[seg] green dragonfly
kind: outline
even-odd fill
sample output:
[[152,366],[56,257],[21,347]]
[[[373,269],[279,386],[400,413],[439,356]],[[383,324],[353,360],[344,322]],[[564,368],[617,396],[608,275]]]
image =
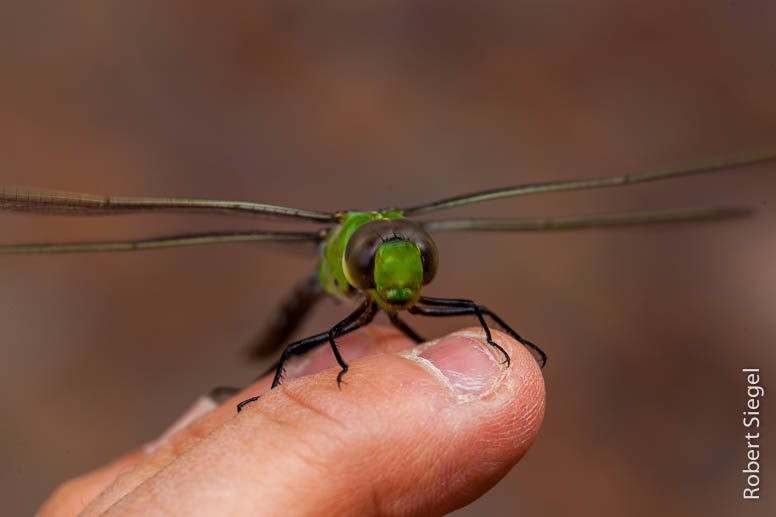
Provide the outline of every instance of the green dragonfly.
[[[281,304],[276,316],[252,346],[255,356],[266,356],[285,343],[317,301],[326,295],[360,302],[353,312],[326,331],[288,344],[268,373],[274,371],[272,389],[281,384],[287,360],[328,342],[340,369],[336,379],[339,386],[349,367],[340,354],[336,342],[339,337],[370,323],[381,309],[393,325],[418,344],[425,340],[397,315],[403,310],[416,315],[439,317],[465,315],[476,316],[489,344],[503,356],[503,363],[508,367],[511,357],[493,339],[485,317],[489,317],[508,334],[528,348],[543,368],[548,357],[538,346],[521,336],[489,308],[467,299],[422,297],[420,290],[434,279],[440,257],[430,233],[444,231],[545,231],[742,217],[751,213],[751,209],[738,207],[719,207],[602,214],[573,217],[527,219],[523,218],[420,220],[414,218],[439,210],[506,197],[542,193],[628,185],[748,165],[776,159],[776,151],[682,167],[677,167],[619,176],[520,185],[461,195],[416,206],[368,211],[321,212],[254,202],[172,198],[103,196],[15,187],[0,187],[0,209],[20,212],[73,215],[104,215],[144,212],[207,212],[276,217],[324,225],[319,230],[293,232],[243,231],[181,234],[136,240],[70,243],[47,243],[0,245],[0,254],[126,251],[251,241],[302,241],[318,244],[319,260],[317,271],[301,282]],[[238,411],[247,403],[254,401],[255,397],[239,403]]]

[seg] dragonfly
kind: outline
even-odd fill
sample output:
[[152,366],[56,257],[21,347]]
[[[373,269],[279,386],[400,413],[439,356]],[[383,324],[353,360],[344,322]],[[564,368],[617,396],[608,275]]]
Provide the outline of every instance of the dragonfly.
[[[325,212],[245,201],[150,197],[104,196],[0,185],[0,210],[42,214],[71,215],[111,215],[143,212],[241,214],[320,224],[315,231],[232,231],[178,234],[141,239],[92,242],[12,244],[0,245],[0,254],[102,252],[132,251],[241,242],[274,241],[307,242],[316,244],[319,259],[316,271],[299,283],[281,303],[274,318],[251,346],[253,356],[264,357],[273,353],[287,341],[317,302],[326,296],[357,302],[355,310],[324,332],[292,342],[285,347],[279,358],[265,374],[274,372],[271,390],[281,384],[288,361],[328,342],[340,369],[336,378],[338,387],[349,368],[336,345],[339,338],[370,323],[380,311],[384,311],[392,325],[417,344],[426,341],[398,315],[404,311],[414,315],[440,317],[468,315],[476,317],[488,342],[503,359],[502,364],[509,366],[511,357],[493,338],[486,317],[531,351],[541,367],[547,363],[547,355],[540,347],[518,333],[491,309],[470,299],[422,296],[421,290],[433,280],[438,268],[439,253],[431,234],[437,232],[535,232],[733,218],[751,215],[751,208],[725,206],[598,214],[551,218],[476,218],[427,220],[423,216],[440,210],[503,198],[543,193],[623,186],[751,165],[776,159],[776,151],[772,151],[691,165],[616,176],[525,184],[469,193],[414,206],[366,211]],[[238,403],[237,411],[259,398],[253,397]],[[238,388],[219,388],[218,393],[233,394]]]

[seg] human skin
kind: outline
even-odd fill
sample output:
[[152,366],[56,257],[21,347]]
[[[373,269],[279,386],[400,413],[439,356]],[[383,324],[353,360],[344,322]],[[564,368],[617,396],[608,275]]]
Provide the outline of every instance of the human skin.
[[[545,395],[542,373],[529,351],[506,335],[494,330],[494,339],[511,355],[511,366],[501,365],[502,355],[486,343],[482,329],[466,329],[418,347],[394,330],[372,325],[337,340],[350,367],[339,390],[335,381],[338,370],[326,346],[289,366],[285,383],[269,392],[270,378],[264,378],[219,406],[203,396],[158,439],[98,469],[62,484],[38,511],[41,517],[120,515],[164,516],[351,515],[443,515],[480,497],[512,468],[525,453],[539,430],[544,413]],[[235,403],[255,395],[263,395],[238,414]]]

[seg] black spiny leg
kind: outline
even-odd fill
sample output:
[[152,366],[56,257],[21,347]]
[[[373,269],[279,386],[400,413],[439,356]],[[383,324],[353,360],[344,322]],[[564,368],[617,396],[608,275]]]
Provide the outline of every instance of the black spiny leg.
[[541,368],[545,366],[547,359],[546,354],[536,345],[521,336],[510,327],[498,316],[485,306],[478,305],[471,300],[421,297],[417,305],[409,309],[409,313],[430,316],[450,316],[470,314],[475,314],[478,318],[482,327],[485,332],[488,343],[500,351],[505,357],[505,363],[509,366],[510,360],[509,356],[503,348],[492,340],[491,333],[483,315],[488,315],[512,337],[534,352]]
[[[258,378],[260,378],[268,372],[275,371],[271,387],[272,390],[281,383],[285,368],[285,364],[292,355],[300,355],[325,342],[328,338],[328,331],[294,342],[286,347],[277,363],[264,374]],[[258,400],[259,396],[255,396],[241,402],[236,406],[239,413],[245,405],[254,401]]]
[[371,322],[378,311],[378,307],[372,298],[367,297],[362,305],[353,313],[342,321],[336,324],[328,333],[328,337],[334,356],[341,368],[337,376],[337,386],[341,389],[342,376],[346,373],[349,367],[342,357],[335,342],[335,338],[365,325]]
[[388,315],[390,322],[399,330],[404,334],[411,339],[417,344],[427,341],[423,338],[413,329],[402,320],[399,317],[396,312],[389,312]]
[[[270,390],[276,388],[282,380],[286,362],[293,356],[303,354],[323,343],[329,341],[336,359],[342,369],[339,373],[337,379],[339,387],[342,374],[347,371],[348,367],[336,346],[334,339],[357,329],[371,322],[378,309],[371,298],[367,298],[357,309],[327,332],[317,334],[290,344],[284,350],[279,360],[268,372],[274,370],[275,374]],[[238,413],[247,404],[260,398],[256,396],[241,402],[237,407]]]

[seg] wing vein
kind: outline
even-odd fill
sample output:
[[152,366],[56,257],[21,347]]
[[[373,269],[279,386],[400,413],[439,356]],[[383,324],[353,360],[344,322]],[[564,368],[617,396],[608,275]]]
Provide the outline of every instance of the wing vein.
[[325,238],[325,231],[311,232],[260,232],[249,231],[245,232],[222,232],[181,234],[132,240],[104,241],[68,243],[40,243],[5,245],[0,245],[0,254],[58,253],[81,252],[130,251],[177,247],[243,242],[268,241],[300,241],[319,242]]
[[764,153],[754,154],[730,159],[723,159],[690,166],[674,167],[627,175],[566,181],[527,184],[466,194],[403,209],[404,215],[412,215],[472,203],[514,196],[549,192],[618,186],[658,180],[754,164],[776,159],[776,150]]
[[754,211],[744,207],[714,207],[712,208],[697,208],[670,210],[601,214],[552,218],[468,219],[459,219],[421,222],[421,224],[427,231],[544,231],[595,228],[615,226],[724,219],[750,216]]
[[0,186],[0,210],[61,215],[104,215],[151,211],[184,212],[203,212],[275,216],[322,222],[335,222],[340,219],[337,213],[315,211],[254,202],[201,199],[154,197],[106,196],[9,186]]

